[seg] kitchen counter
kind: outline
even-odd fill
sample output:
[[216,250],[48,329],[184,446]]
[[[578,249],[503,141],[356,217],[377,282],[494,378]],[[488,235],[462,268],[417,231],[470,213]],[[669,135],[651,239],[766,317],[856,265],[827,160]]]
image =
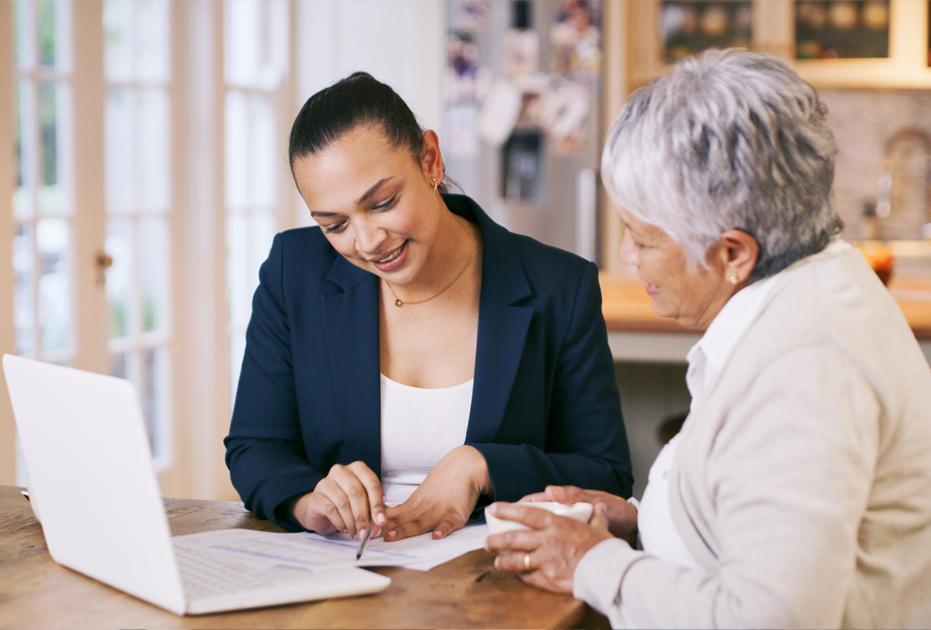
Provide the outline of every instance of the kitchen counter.
[[[655,363],[684,363],[686,354],[702,333],[684,329],[673,320],[658,317],[653,312],[642,281],[633,276],[603,274],[599,277],[603,296],[603,310],[609,334],[609,343],[616,361],[650,362]],[[915,279],[898,279],[894,277],[889,288],[893,296],[897,300],[925,354],[931,363],[931,280]]]

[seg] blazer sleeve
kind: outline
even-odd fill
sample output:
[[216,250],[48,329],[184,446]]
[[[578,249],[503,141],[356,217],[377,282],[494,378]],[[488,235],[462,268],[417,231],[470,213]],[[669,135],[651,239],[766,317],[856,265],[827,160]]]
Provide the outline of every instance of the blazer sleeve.
[[[556,351],[555,368],[545,429],[544,448],[531,444],[471,444],[485,456],[496,500],[515,501],[530,493],[540,491],[547,485],[575,485],[583,488],[604,490],[627,498],[631,495],[633,482],[629,451],[615,378],[613,358],[608,345],[597,267],[589,261],[582,274],[569,317],[569,323],[563,343]],[[526,422],[539,421],[527,417]]]
[[247,341],[229,434],[225,439],[226,459],[232,482],[247,508],[259,518],[268,519],[287,529],[303,529],[292,516],[281,513],[281,508],[289,499],[312,491],[324,475],[307,461],[296,398],[289,325],[283,283],[283,237],[279,233],[275,238],[268,258],[260,269],[260,283],[254,295],[252,316],[246,334]]

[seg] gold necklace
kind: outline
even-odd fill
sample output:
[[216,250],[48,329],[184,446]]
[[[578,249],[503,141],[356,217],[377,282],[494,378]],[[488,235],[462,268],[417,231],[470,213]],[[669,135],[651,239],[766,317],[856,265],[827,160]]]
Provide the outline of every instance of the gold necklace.
[[456,283],[458,279],[462,276],[470,264],[476,249],[476,244],[477,236],[473,242],[473,246],[470,252],[470,255],[465,265],[452,281],[437,293],[423,300],[417,301],[409,301],[405,302],[400,299],[394,291],[389,281],[385,280],[388,287],[395,299],[394,306],[401,307],[406,304],[411,305],[421,304],[431,300],[437,297],[443,293]]

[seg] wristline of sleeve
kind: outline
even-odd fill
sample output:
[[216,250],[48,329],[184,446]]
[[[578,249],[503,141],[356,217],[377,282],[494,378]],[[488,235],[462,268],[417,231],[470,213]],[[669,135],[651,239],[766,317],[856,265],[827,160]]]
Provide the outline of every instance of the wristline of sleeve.
[[534,491],[541,491],[546,483],[552,483],[556,481],[551,479],[543,481],[539,480],[539,472],[523,451],[522,445],[518,445],[479,443],[465,443],[475,448],[484,456],[493,488],[493,500],[514,502]]
[[631,549],[627,542],[617,538],[612,538],[600,542],[583,556],[576,567],[573,578],[573,596],[582,599],[601,613],[608,615],[609,610],[620,605],[621,584],[629,567],[642,557],[643,553]]
[[273,491],[269,492],[266,498],[261,502],[263,507],[268,512],[264,515],[256,515],[266,517],[280,527],[292,531],[305,531],[304,527],[287,510],[289,503],[293,500],[313,491],[323,477],[318,473],[314,472],[294,477],[289,477],[286,481],[281,479],[272,482],[275,486]]

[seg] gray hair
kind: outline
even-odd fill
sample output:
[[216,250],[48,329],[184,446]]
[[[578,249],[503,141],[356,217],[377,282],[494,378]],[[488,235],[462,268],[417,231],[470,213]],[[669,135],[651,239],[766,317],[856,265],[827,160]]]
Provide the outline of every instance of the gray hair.
[[731,49],[711,50],[680,62],[671,72],[633,93],[608,133],[602,159],[602,176],[611,199],[639,219],[659,228],[687,249],[689,261],[705,263],[705,255],[726,229],[741,229],[755,238],[761,250],[749,281],[773,275],[797,260],[822,250],[844,226],[834,209],[832,190],[836,144],[826,119],[827,109],[815,92],[788,64],[768,55]]

